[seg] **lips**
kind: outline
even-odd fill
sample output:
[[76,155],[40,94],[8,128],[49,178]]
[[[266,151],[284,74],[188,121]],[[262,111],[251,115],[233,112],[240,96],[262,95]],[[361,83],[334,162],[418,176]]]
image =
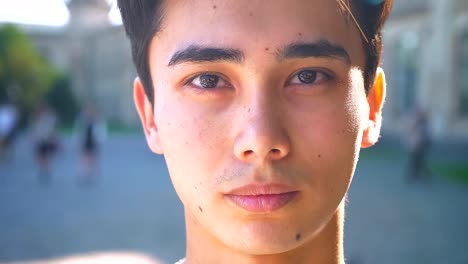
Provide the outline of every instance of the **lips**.
[[258,213],[265,212],[271,212],[279,209],[283,207],[293,200],[297,196],[299,192],[287,186],[279,184],[272,184],[268,185],[249,185],[229,191],[225,196],[236,205],[245,210]]

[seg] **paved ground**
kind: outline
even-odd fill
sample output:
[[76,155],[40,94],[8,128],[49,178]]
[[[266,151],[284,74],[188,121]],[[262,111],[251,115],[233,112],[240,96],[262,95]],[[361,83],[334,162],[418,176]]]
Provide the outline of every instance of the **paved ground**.
[[[79,163],[75,146],[68,142],[54,163],[53,180],[49,186],[38,185],[29,143],[25,140],[19,141],[12,163],[0,164],[0,263],[38,261],[73,255],[84,255],[96,252],[128,252],[145,254],[156,257],[166,263],[174,262],[184,254],[184,231],[182,207],[171,186],[162,157],[153,155],[148,151],[141,135],[112,136],[106,144],[101,156],[101,176],[96,186],[82,187],[76,184]],[[384,150],[365,152],[361,160],[349,195],[345,239],[345,250],[349,264],[420,264],[468,264],[468,187],[436,179],[431,185],[407,185],[403,178],[403,156],[399,155],[394,145],[388,145],[389,154]],[[447,156],[442,153],[437,154],[446,158],[451,155],[455,158],[465,155],[464,148],[458,148],[458,153],[446,148]]]

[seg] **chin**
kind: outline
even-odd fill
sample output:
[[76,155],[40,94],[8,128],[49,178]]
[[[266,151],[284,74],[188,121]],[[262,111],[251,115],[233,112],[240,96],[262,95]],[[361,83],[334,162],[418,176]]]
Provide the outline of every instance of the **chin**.
[[232,231],[231,236],[225,238],[225,244],[231,247],[237,249],[241,252],[251,255],[270,255],[283,253],[294,249],[302,245],[304,238],[303,238],[305,234],[301,234],[299,239],[296,237],[298,233],[296,230],[295,225],[286,225],[282,222],[265,220],[257,221],[259,220],[248,223],[244,223],[238,228]]

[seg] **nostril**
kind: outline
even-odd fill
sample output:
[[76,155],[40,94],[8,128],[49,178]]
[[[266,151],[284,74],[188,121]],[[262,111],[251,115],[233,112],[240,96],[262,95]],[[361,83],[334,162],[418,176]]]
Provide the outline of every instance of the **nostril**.
[[253,151],[252,150],[248,150],[244,152],[244,154],[245,156],[249,156],[253,154]]
[[269,149],[271,150],[267,153],[262,153],[266,156],[261,155],[261,153],[258,153],[253,150],[246,150],[242,152],[242,158],[251,158],[255,156],[256,156],[259,158],[267,158],[269,155],[269,158],[276,159],[281,157],[283,153],[284,152],[279,149],[275,148],[273,149]]
[[277,154],[280,153],[280,150],[276,149],[272,149],[271,151],[273,154]]

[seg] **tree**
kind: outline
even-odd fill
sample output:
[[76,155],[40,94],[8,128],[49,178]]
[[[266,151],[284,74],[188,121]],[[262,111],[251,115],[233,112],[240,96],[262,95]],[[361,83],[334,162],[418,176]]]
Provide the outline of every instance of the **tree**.
[[37,51],[33,46],[31,41],[26,34],[13,25],[0,26],[0,101],[9,100],[13,100],[19,108],[20,112],[24,114],[31,113],[35,105],[44,98],[48,91],[56,81],[60,75],[57,70],[50,66],[47,62]]
[[56,80],[46,95],[46,99],[51,106],[56,110],[59,118],[64,125],[69,125],[74,123],[79,107],[77,102],[72,92],[70,78],[62,73]]

